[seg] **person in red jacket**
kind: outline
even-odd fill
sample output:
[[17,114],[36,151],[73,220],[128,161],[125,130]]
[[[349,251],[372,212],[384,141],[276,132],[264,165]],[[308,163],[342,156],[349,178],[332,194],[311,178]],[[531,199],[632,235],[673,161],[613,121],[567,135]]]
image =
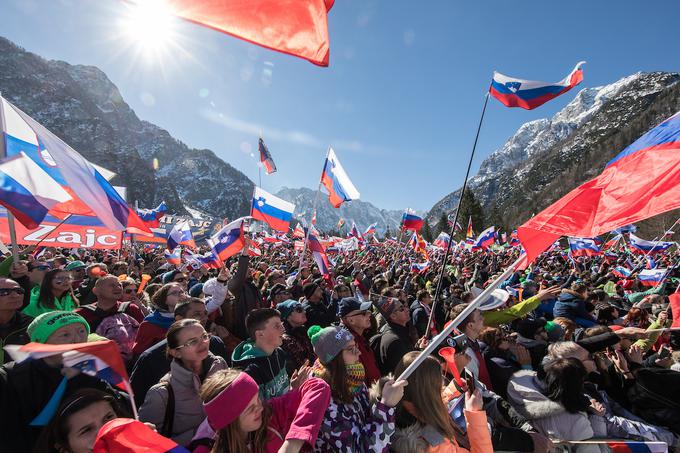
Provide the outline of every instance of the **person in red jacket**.
[[158,342],[164,340],[168,329],[175,320],[174,313],[174,308],[179,302],[188,298],[187,294],[183,287],[177,283],[167,283],[152,296],[152,303],[154,310],[151,314],[145,317],[143,322],[140,324],[132,351],[136,357]]
[[198,447],[194,449],[195,453],[217,452],[222,453],[247,451],[255,453],[298,452],[304,447],[309,450],[315,443],[321,423],[330,400],[330,389],[326,382],[317,378],[309,378],[298,388],[263,403],[259,396],[259,386],[247,373],[232,369],[217,372],[206,380],[201,389],[201,397],[208,421],[200,427],[194,439]]
[[95,332],[100,324],[106,317],[114,315],[118,313],[124,313],[130,316],[139,323],[143,323],[144,315],[139,307],[136,304],[119,302],[123,295],[122,286],[118,278],[112,275],[108,275],[98,279],[93,289],[93,293],[97,296],[97,302],[87,305],[82,306],[75,311],[85,319],[90,326],[90,331]]
[[353,335],[357,347],[361,353],[359,359],[364,366],[365,374],[365,383],[369,387],[375,382],[380,379],[381,375],[374,353],[370,346],[368,339],[364,336],[364,332],[371,327],[371,319],[372,315],[370,310],[372,306],[372,302],[359,302],[355,297],[344,297],[338,304],[338,316],[341,320],[341,325],[345,327]]

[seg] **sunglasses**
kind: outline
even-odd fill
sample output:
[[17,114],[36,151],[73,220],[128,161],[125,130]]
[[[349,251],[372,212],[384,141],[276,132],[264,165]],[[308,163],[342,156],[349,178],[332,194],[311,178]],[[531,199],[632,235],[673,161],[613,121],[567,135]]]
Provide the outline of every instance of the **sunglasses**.
[[31,268],[30,270],[47,271],[51,269],[51,267],[46,265],[42,265]]
[[24,288],[18,287],[16,288],[4,288],[0,289],[0,297],[2,297],[10,295],[11,293],[15,293],[19,295],[23,295],[25,292]]
[[178,291],[171,291],[166,294],[169,296],[176,296],[186,294],[185,291],[180,290]]
[[58,284],[60,284],[71,281],[71,278],[69,277],[62,277],[58,278],[55,278],[53,281]]
[[364,310],[362,311],[361,311],[351,315],[348,316],[350,317],[361,316],[365,316],[370,314],[368,310]]
[[124,292],[126,294],[130,294],[134,292],[136,290],[129,288],[127,289],[125,289]]
[[181,278],[174,279],[173,282],[179,283],[183,283],[187,281],[188,280],[184,277],[179,277]]

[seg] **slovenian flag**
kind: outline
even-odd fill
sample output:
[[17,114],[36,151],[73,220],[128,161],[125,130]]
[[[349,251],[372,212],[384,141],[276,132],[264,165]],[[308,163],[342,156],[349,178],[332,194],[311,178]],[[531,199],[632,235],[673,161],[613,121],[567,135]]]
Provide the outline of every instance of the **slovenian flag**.
[[127,230],[132,233],[151,235],[150,231],[137,215],[108,181],[102,173],[111,173],[103,169],[95,166],[55,135],[22,111],[0,96],[0,118],[5,119],[0,124],[3,143],[7,158],[23,153],[27,156],[69,194],[70,198],[63,202],[53,206],[51,210],[56,213],[92,216],[98,217],[102,223],[110,229],[116,231]]
[[625,267],[621,266],[617,266],[613,269],[612,270],[612,274],[617,277],[622,278],[626,278],[630,277],[631,273],[632,273],[631,270]]
[[601,254],[601,251],[595,240],[591,238],[572,238],[568,238],[571,255],[576,257],[581,256],[593,256]]
[[171,251],[166,249],[164,252],[164,256],[169,264],[176,265],[174,266],[179,266],[181,263],[181,247],[177,247]]
[[668,453],[668,445],[664,442],[649,442],[627,441],[607,441],[607,445],[612,452],[613,453]]
[[633,253],[638,253],[642,254],[663,252],[668,249],[675,244],[674,242],[654,241],[648,241],[640,238],[631,233],[630,232],[629,239],[629,244],[631,248]]
[[137,209],[136,211],[141,220],[150,228],[158,228],[160,219],[164,216],[167,211],[167,206],[163,200],[156,209]]
[[260,136],[258,145],[259,149],[260,157],[260,161],[262,165],[265,169],[267,174],[271,174],[277,171],[277,169],[270,153],[262,138]]
[[50,209],[56,205],[72,199],[70,195],[55,181],[32,160],[25,153],[21,153],[5,160],[0,165],[0,204],[4,205],[27,229],[35,229],[44,219]]
[[242,250],[245,244],[244,231],[246,217],[243,218],[239,218],[225,226],[208,240],[208,242],[216,256],[218,256],[222,261],[226,261],[230,257]]
[[424,222],[423,218],[417,216],[413,210],[409,208],[403,213],[402,220],[402,230],[420,231],[422,227]]
[[583,79],[583,72],[581,67],[585,62],[578,63],[571,73],[566,76],[562,81],[555,83],[551,83],[526,80],[510,77],[494,71],[493,79],[489,91],[492,96],[508,107],[520,107],[529,110],[539,107],[548,101],[568,91],[580,83]]
[[642,285],[647,286],[656,286],[660,284],[664,279],[667,273],[667,269],[645,269],[640,271],[638,275],[638,279]]
[[450,238],[449,234],[445,233],[446,232],[441,232],[435,240],[434,239],[433,245],[437,247],[443,248],[447,248],[449,246]]
[[353,184],[339,161],[332,148],[330,148],[324,166],[321,178],[321,182],[327,190],[329,195],[329,201],[335,208],[339,208],[343,202],[359,199],[360,194]]
[[167,238],[167,246],[168,250],[172,251],[179,245],[185,245],[192,248],[196,247],[188,220],[187,220],[176,223],[173,227]]
[[342,229],[345,224],[345,220],[344,218],[340,218],[337,224],[336,228],[339,232]]
[[410,267],[411,272],[421,274],[419,273],[423,273],[428,270],[430,266],[430,261],[426,261],[422,263],[412,263]]
[[294,204],[277,197],[256,186],[254,192],[251,209],[251,215],[254,219],[264,221],[273,229],[284,232],[288,231],[295,207]]
[[495,231],[495,227],[491,226],[485,230],[479,235],[474,244],[473,248],[480,248],[485,249],[489,247],[494,244],[496,236]]
[[374,235],[376,231],[377,223],[372,223],[374,224],[369,225],[363,234],[364,236],[373,235]]

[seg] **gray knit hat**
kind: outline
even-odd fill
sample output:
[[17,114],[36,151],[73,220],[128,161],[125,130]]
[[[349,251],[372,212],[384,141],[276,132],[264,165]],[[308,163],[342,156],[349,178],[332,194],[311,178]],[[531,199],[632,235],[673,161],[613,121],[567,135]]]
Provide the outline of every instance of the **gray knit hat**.
[[324,328],[314,325],[308,329],[308,335],[312,343],[314,351],[322,364],[326,365],[334,359],[354,338],[352,334],[344,327],[332,326]]

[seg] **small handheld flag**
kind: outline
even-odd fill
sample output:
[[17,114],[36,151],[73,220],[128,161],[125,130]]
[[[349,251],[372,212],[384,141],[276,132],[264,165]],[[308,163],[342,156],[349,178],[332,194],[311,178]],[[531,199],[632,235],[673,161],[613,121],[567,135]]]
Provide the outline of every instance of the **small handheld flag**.
[[420,231],[424,223],[424,219],[421,217],[416,215],[414,211],[409,208],[403,213],[402,220],[402,229],[408,231],[408,230],[415,231]]
[[251,215],[254,219],[264,221],[273,229],[284,232],[288,231],[295,207],[294,204],[277,197],[267,192],[259,187],[255,187],[251,208]]
[[179,245],[185,245],[192,248],[196,247],[191,230],[188,220],[187,220],[176,223],[173,227],[167,238],[167,246],[168,250],[172,251]]

